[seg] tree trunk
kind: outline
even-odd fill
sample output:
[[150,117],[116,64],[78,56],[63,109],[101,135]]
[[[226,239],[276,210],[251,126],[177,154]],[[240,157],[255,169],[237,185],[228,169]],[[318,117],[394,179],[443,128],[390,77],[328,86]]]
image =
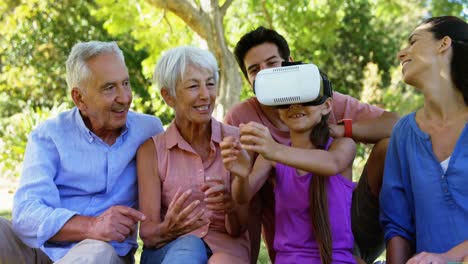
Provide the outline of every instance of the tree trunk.
[[239,101],[240,90],[242,86],[242,81],[235,58],[232,52],[228,49],[226,39],[224,35],[224,29],[223,20],[227,9],[233,0],[226,0],[221,7],[217,0],[211,0],[207,6],[199,7],[186,0],[147,0],[147,2],[156,7],[172,12],[180,18],[193,30],[202,38],[206,41],[210,50],[215,56],[218,62],[220,70],[220,80],[218,92],[217,104],[214,115],[220,121],[229,108]]

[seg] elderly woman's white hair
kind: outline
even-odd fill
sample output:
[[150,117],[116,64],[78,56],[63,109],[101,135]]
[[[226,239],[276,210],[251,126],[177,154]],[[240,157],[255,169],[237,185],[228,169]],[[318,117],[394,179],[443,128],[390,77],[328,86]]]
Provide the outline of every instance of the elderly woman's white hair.
[[89,80],[91,72],[87,65],[87,60],[98,55],[108,53],[114,53],[125,63],[124,56],[122,50],[118,46],[116,42],[88,41],[90,42],[80,42],[74,45],[70,53],[66,62],[66,79],[69,90],[75,87],[80,87],[84,82]]
[[184,75],[187,65],[194,65],[210,71],[214,74],[215,81],[218,83],[219,77],[217,61],[211,52],[194,46],[183,46],[171,49],[165,52],[156,65],[153,78],[153,82],[160,89],[164,88],[168,90],[170,95],[175,96],[175,89],[177,82]]

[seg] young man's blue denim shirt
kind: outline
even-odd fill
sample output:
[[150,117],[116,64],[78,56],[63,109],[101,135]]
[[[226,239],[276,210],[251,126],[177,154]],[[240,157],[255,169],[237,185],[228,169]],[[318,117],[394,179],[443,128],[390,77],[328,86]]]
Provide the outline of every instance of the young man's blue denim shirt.
[[424,251],[434,253],[445,252],[468,239],[468,126],[466,125],[451,155],[447,170],[444,172],[433,151],[430,136],[419,128],[415,119],[415,112],[399,120],[395,127],[391,139],[386,158],[384,177],[380,199],[381,203],[381,222],[384,229],[386,242],[395,236],[400,236],[410,241],[415,247],[417,253]]
[[[136,162],[135,155],[140,144],[154,135],[163,131],[162,124],[157,117],[129,112],[127,118],[127,122],[121,134],[113,145],[109,146],[86,127],[77,107],[61,114],[55,118],[48,120],[36,128],[30,135],[26,150],[20,184],[14,198],[13,214],[12,221],[15,232],[28,246],[41,249],[54,261],[64,256],[75,243],[51,243],[47,241],[56,234],[73,215],[98,216],[113,205],[137,206]],[[123,256],[136,246],[136,233],[121,243],[111,242],[119,256]]]

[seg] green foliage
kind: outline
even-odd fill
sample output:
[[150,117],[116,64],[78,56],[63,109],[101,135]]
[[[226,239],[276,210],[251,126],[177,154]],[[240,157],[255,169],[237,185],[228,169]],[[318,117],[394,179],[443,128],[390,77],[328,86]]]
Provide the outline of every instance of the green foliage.
[[[0,116],[5,117],[10,116],[27,106],[38,107],[50,107],[59,102],[66,102],[71,105],[65,78],[65,62],[69,52],[74,44],[80,41],[98,40],[105,41],[115,40],[115,36],[108,33],[102,22],[90,14],[90,11],[98,9],[94,1],[72,1],[68,0],[62,1],[22,0],[24,1],[7,1],[5,6],[0,7],[3,11],[0,22],[0,63]],[[136,50],[137,42],[128,34],[119,34],[118,44],[124,52],[131,77],[131,82],[136,98],[141,98],[145,101],[151,98],[146,88],[151,84],[143,74],[141,62],[150,55],[143,49]],[[153,113],[155,110],[142,107],[138,108],[147,113]]]
[[10,177],[13,176],[19,176],[22,166],[22,162],[28,138],[27,138],[31,131],[41,123],[47,119],[47,118],[55,116],[68,108],[68,104],[64,103],[59,105],[54,106],[50,109],[46,107],[41,108],[37,107],[27,107],[20,113],[15,114],[7,118],[1,119],[1,125],[4,129],[0,133],[0,162],[2,165],[0,168],[2,176]]
[[[458,16],[462,16],[465,20],[468,19],[468,2],[465,0],[432,0],[430,1],[431,7],[430,12],[432,17],[433,16],[450,15]],[[446,3],[449,2],[450,4]]]
[[4,218],[8,220],[11,220],[11,211],[0,211],[0,217]]
[[84,15],[89,11],[90,3],[79,1],[46,1],[34,0],[32,1],[7,1],[9,7],[3,15],[0,24],[0,60],[3,65],[0,76],[0,91],[2,95],[0,109],[1,116],[9,116],[29,105],[34,106],[46,106],[50,107],[56,102],[68,101],[65,77],[65,60],[72,45],[79,40],[94,39],[101,39],[105,32],[91,19],[86,19]]

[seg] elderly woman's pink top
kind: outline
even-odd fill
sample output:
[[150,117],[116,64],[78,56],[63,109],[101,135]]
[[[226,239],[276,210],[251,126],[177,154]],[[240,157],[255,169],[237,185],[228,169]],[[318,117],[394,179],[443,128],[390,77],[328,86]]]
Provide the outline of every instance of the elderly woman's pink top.
[[[238,128],[223,124],[212,118],[211,121],[211,132],[210,153],[208,159],[204,161],[201,158],[184,138],[180,134],[178,129],[173,121],[164,133],[159,134],[153,137],[158,158],[158,167],[162,185],[161,212],[161,218],[165,216],[168,206],[179,187],[182,190],[192,189],[192,193],[186,204],[186,205],[195,200],[201,200],[200,209],[206,207],[203,202],[204,196],[201,190],[202,185],[207,181],[211,179],[221,180],[230,191],[231,181],[230,173],[226,171],[223,165],[219,144],[222,140],[224,136],[230,136],[239,137],[239,133]],[[232,237],[227,233],[225,225],[225,217],[224,213],[214,213],[210,212],[210,223],[190,233],[203,239],[209,246],[213,252],[225,252],[245,260],[245,263],[249,263],[250,249],[250,244],[246,233],[237,238]]]

